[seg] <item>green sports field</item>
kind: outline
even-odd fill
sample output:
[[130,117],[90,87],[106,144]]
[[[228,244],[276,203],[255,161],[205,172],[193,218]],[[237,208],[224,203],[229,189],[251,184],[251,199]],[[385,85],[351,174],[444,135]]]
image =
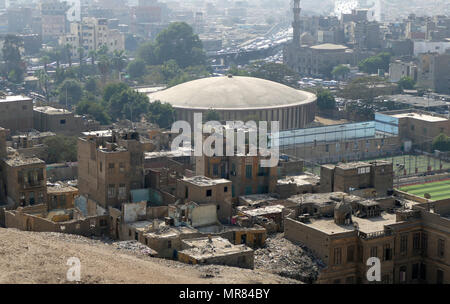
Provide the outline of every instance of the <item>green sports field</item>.
[[439,200],[446,199],[450,198],[450,180],[445,180],[443,181],[426,183],[422,184],[407,186],[400,188],[400,190],[417,196],[424,197],[424,193],[429,193],[432,200]]

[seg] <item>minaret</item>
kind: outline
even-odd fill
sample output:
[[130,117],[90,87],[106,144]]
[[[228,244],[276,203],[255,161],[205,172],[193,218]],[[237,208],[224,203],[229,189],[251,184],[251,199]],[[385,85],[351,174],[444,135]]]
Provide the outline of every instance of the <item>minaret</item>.
[[302,35],[301,29],[300,14],[301,10],[300,5],[300,0],[294,0],[294,5],[293,10],[294,16],[294,20],[292,24],[293,30],[293,44],[296,46],[300,46],[301,41],[301,33]]

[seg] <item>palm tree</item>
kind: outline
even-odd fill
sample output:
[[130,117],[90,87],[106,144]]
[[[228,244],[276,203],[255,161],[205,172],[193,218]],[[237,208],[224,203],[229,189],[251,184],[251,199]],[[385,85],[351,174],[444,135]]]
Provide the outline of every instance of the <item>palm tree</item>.
[[117,75],[119,76],[121,71],[124,69],[127,63],[127,58],[124,51],[122,50],[120,51],[116,50],[113,52],[113,56],[111,62],[112,68],[117,71]]
[[102,75],[102,81],[104,85],[106,82],[107,75],[109,71],[111,64],[107,56],[106,55],[102,55],[100,58],[98,64],[97,62],[97,66],[99,70]]
[[97,53],[95,50],[90,50],[88,54],[88,55],[91,59],[91,63],[94,67],[95,61],[95,60]]
[[66,44],[64,47],[64,52],[66,59],[68,62],[70,67],[72,67],[72,46],[70,44]]
[[79,47],[77,50],[79,57],[79,79],[81,80],[83,76],[83,63],[84,53],[84,49],[83,47]]
[[44,65],[44,70],[46,74],[47,72],[47,66],[50,62],[50,57],[48,55],[44,55],[40,58],[40,62]]
[[43,91],[47,102],[48,100],[48,83],[49,77],[46,71],[41,69],[36,72],[36,76],[38,79],[41,90],[42,91]]

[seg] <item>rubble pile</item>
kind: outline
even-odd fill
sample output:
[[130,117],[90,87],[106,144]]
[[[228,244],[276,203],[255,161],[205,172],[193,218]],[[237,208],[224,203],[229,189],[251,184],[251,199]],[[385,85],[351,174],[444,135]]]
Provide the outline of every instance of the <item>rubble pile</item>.
[[263,269],[269,272],[285,277],[301,281],[305,283],[312,283],[317,279],[320,269],[325,267],[324,263],[313,255],[306,247],[299,246],[284,238],[282,233],[269,236],[266,241],[266,245],[262,248],[255,250],[254,255],[254,259],[255,269]]
[[117,250],[123,250],[128,251],[134,253],[150,256],[154,256],[156,252],[147,246],[134,240],[130,240],[128,241],[123,241],[115,242],[110,245],[114,246]]

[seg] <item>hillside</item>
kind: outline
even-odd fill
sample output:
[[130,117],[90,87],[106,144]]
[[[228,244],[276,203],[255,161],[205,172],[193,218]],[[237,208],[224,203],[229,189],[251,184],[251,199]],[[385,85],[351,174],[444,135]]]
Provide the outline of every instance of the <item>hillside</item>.
[[138,252],[125,249],[114,243],[109,243],[73,235],[53,233],[39,233],[0,228],[0,283],[66,283],[66,273],[69,268],[66,264],[68,257],[78,257],[81,262],[81,283],[171,283],[175,284],[188,283],[200,284],[205,283],[298,283],[299,282],[261,271],[255,271],[230,267],[212,265],[206,266],[192,266],[173,261],[148,257]]

